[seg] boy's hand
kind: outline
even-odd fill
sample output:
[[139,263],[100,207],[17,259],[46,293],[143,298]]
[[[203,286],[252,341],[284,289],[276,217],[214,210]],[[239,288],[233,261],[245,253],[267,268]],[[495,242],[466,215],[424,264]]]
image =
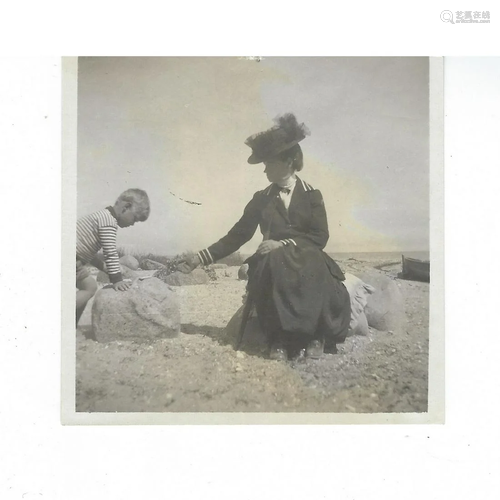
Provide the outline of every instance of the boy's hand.
[[123,281],[119,281],[119,282],[113,284],[113,287],[115,291],[125,291],[129,289],[131,285],[131,283]]
[[182,272],[186,274],[190,273],[197,267],[201,264],[200,258],[196,255],[192,255],[194,256],[187,257],[186,260],[179,264],[177,269]]

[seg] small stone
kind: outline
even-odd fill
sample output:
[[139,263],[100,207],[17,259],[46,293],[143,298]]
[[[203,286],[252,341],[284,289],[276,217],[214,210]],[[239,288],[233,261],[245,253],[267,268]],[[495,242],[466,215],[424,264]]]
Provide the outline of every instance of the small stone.
[[247,281],[248,279],[248,268],[249,268],[248,264],[244,264],[239,268],[238,273],[238,279]]
[[145,259],[141,261],[139,265],[142,270],[156,270],[160,269],[165,268],[165,265],[161,263],[149,259]]
[[130,255],[124,255],[119,259],[120,263],[121,264],[125,266],[134,271],[136,271],[139,267],[139,263],[137,259],[134,256]]
[[174,402],[175,398],[174,398],[173,394],[169,393],[167,393],[165,397],[165,406],[169,406],[170,405]]
[[374,393],[371,393],[370,396],[372,399],[377,399],[378,397],[378,395]]
[[243,367],[238,363],[239,364],[236,364],[235,370],[236,372],[240,372],[243,371]]
[[161,270],[156,273],[155,272],[155,276],[162,280],[165,283],[172,286],[178,286],[199,285],[208,284],[210,280],[206,272],[202,269],[194,269],[191,273],[187,274],[177,271],[167,275]]
[[241,351],[237,351],[236,353],[236,357],[240,359],[241,359],[245,358],[245,354]]
[[347,404],[346,403],[345,408],[348,410],[352,412],[354,412],[357,410],[352,406]]

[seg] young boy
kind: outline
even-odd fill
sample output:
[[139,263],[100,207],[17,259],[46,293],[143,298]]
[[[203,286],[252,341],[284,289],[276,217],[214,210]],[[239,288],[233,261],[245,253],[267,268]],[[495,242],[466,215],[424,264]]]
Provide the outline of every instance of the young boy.
[[[139,189],[128,189],[119,196],[114,205],[81,218],[77,222],[76,265],[76,286],[78,290],[76,294],[76,326],[89,300],[93,297],[97,290],[97,285],[95,281],[90,275],[87,264],[91,264],[108,274],[115,290],[124,291],[128,289],[130,285],[123,281],[116,244],[117,229],[131,226],[138,222],[144,222],[150,215],[150,205],[147,193]],[[102,248],[104,255],[104,264],[97,256],[97,252]]]

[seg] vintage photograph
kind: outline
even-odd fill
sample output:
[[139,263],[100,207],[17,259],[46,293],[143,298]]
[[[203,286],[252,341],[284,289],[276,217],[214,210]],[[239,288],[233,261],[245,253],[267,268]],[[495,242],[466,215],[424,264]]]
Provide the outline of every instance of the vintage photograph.
[[[71,261],[76,243],[76,296],[64,298],[63,308],[73,315],[72,325],[62,325],[65,363],[63,400],[71,401],[75,414],[342,414],[346,416],[386,414],[411,415],[429,414],[432,390],[440,394],[445,381],[431,375],[434,362],[442,367],[442,340],[442,246],[432,235],[432,221],[441,221],[441,185],[430,182],[442,172],[442,130],[432,125],[432,116],[442,114],[442,89],[433,85],[433,72],[442,84],[440,59],[422,57],[253,57],[78,57],[75,66],[75,96],[74,213],[63,214],[72,237],[63,238],[63,250]],[[73,168],[65,164],[67,180]]]

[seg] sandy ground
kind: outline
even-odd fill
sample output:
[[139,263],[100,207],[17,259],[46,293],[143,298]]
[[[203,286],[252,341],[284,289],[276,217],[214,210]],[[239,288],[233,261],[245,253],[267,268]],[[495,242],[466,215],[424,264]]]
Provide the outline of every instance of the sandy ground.
[[[302,362],[279,362],[266,359],[265,353],[253,355],[235,350],[221,340],[223,329],[241,304],[246,283],[237,279],[237,267],[217,271],[219,279],[208,284],[175,288],[181,297],[182,332],[178,338],[158,341],[148,345],[125,342],[98,343],[90,339],[90,303],[81,321],[76,338],[76,411],[83,412],[352,412],[360,413],[427,412],[429,284],[396,279],[401,264],[385,264],[379,271],[395,279],[404,296],[408,323],[404,332],[383,332],[372,329],[367,337],[350,336],[335,355],[330,354],[321,359]],[[360,261],[349,259],[338,263],[344,271],[353,273],[382,266],[382,261]]]

